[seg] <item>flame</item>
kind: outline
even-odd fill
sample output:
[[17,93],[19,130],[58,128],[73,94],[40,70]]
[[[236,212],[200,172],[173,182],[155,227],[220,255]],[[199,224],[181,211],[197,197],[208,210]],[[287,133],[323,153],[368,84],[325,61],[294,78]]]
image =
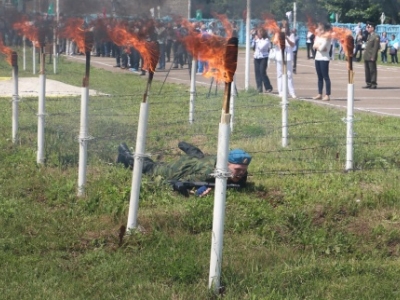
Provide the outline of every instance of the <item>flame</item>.
[[85,52],[86,52],[87,48],[85,44],[85,30],[86,32],[84,25],[84,20],[79,18],[71,18],[66,21],[64,28],[60,30],[60,36],[75,41],[80,51]]
[[159,53],[158,46],[155,42],[151,42],[146,40],[142,38],[137,34],[129,31],[126,26],[120,23],[115,25],[110,32],[110,37],[114,43],[120,46],[131,46],[135,48],[141,55],[143,59],[143,69],[148,71],[154,72],[159,58]]
[[6,59],[9,64],[12,65],[12,58],[13,50],[10,48],[4,45],[1,35],[0,36],[0,52],[6,55]]
[[316,33],[316,29],[317,27],[315,23],[310,16],[307,16],[307,24],[308,30],[314,34]]
[[268,14],[264,14],[263,18],[265,19],[264,23],[262,26],[264,29],[275,35],[276,33],[280,32],[280,28],[279,26],[272,15]]
[[206,61],[208,65],[203,74],[206,77],[213,77],[218,81],[232,82],[234,73],[235,73],[237,64],[237,54],[236,58],[232,55],[227,56],[227,51],[228,39],[220,36],[206,34],[204,35],[196,30],[193,23],[192,25],[188,20],[183,20],[182,25],[188,29],[188,35],[183,37],[182,36],[182,41],[185,45],[188,52],[195,57],[202,61]]
[[333,27],[332,30],[332,38],[337,39],[342,45],[345,52],[346,57],[350,58],[353,56],[354,44],[354,39],[350,30],[345,28]]
[[24,36],[33,42],[36,47],[40,46],[39,45],[39,30],[34,24],[34,22],[30,21],[29,20],[26,16],[23,16],[21,20],[13,24],[13,28],[16,30],[19,35],[23,35]]
[[231,22],[229,21],[228,17],[224,14],[220,15],[218,14],[214,14],[214,17],[219,19],[222,24],[224,28],[226,33],[226,37],[232,37],[233,33],[233,26]]

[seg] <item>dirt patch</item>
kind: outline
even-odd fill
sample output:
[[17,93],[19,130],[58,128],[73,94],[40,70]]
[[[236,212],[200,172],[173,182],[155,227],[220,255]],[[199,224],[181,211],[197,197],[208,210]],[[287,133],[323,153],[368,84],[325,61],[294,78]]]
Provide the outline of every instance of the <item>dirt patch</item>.
[[279,190],[272,190],[268,191],[256,191],[256,194],[259,199],[263,200],[267,200],[270,204],[271,206],[275,208],[276,207],[284,204],[285,202],[283,193]]
[[[82,87],[79,87],[67,84],[54,80],[46,79],[46,87],[45,96],[48,97],[74,96],[81,95]],[[39,97],[39,77],[22,77],[18,79],[18,95],[21,97]],[[14,83],[12,78],[3,78],[3,80],[0,80],[0,97],[12,97],[13,93]],[[98,95],[106,95],[95,90],[89,89],[89,95],[93,96]]]
[[368,220],[363,218],[356,218],[345,227],[347,227],[347,231],[358,236],[366,237],[367,236],[371,233],[371,226]]
[[323,205],[317,205],[315,208],[312,221],[312,224],[316,226],[320,226],[325,222],[325,218],[326,214],[325,209]]

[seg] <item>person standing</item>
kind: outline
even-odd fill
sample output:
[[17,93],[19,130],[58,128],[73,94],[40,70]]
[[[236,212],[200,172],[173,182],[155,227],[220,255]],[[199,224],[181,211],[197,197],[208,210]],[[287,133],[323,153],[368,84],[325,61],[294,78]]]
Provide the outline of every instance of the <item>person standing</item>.
[[263,84],[266,91],[268,93],[272,92],[273,88],[267,75],[268,60],[269,52],[271,46],[266,30],[260,27],[256,32],[252,44],[254,51],[254,66],[256,83],[258,92],[261,93],[263,92]]
[[[329,101],[331,93],[331,81],[329,75],[330,51],[332,42],[331,41],[331,28],[330,24],[319,23],[316,32],[316,37],[313,48],[314,48],[316,52],[315,59],[315,68],[317,73],[318,79],[318,95],[312,98],[315,100]],[[324,97],[322,96],[324,83],[325,81],[325,91],[326,93]]]
[[307,53],[307,59],[313,58],[313,45],[315,37],[314,33],[313,32],[309,30],[307,33],[306,39]]
[[381,59],[382,63],[387,63],[387,55],[388,45],[389,41],[387,37],[387,33],[385,32],[383,32],[381,37],[380,38],[380,45]]
[[[289,26],[286,20],[282,20],[281,31],[275,34],[273,42],[275,46],[276,59],[277,71],[277,83],[279,96],[282,97],[283,95],[283,85],[284,83],[282,79],[283,74],[283,70],[284,60],[286,60],[287,77],[288,87],[288,91],[292,99],[296,99],[293,81],[293,48],[295,45],[295,38],[294,33],[290,34]],[[279,39],[280,33],[285,33],[285,49],[281,49]]]
[[369,22],[367,25],[367,29],[369,34],[366,43],[364,53],[364,61],[365,77],[366,85],[362,88],[373,89],[377,89],[377,58],[380,47],[380,37],[375,32],[375,25]]
[[[358,32],[355,38],[355,52],[353,56],[353,60],[357,61],[357,62],[361,61],[362,57],[362,55],[364,39],[361,31],[358,31]],[[357,58],[358,53],[359,53],[359,57]]]
[[393,33],[392,38],[388,45],[389,45],[389,53],[391,57],[391,63],[394,64],[398,64],[397,49],[398,51],[398,41],[395,36]]
[[157,41],[159,45],[159,65],[158,70],[164,70],[165,68],[166,46],[165,48],[166,42],[167,33],[166,29],[161,21],[159,21],[158,23],[157,21],[155,28],[155,32],[157,37]]

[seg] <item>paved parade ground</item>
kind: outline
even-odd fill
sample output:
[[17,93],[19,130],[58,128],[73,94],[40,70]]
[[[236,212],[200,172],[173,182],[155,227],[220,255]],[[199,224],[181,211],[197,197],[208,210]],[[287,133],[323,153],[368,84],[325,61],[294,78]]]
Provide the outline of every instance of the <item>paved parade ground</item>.
[[[396,116],[400,116],[400,66],[389,64],[378,66],[378,86],[377,90],[361,89],[365,85],[364,78],[364,68],[363,63],[354,62],[353,66],[355,74],[354,86],[355,102],[355,109],[385,115]],[[319,103],[342,108],[346,108],[347,96],[348,75],[347,68],[347,62],[340,60],[333,60],[330,64],[330,76],[332,83],[331,101],[327,102],[312,100],[312,97],[318,93],[317,88],[317,78],[313,60],[307,60],[305,51],[301,50],[298,55],[297,72],[294,76],[294,82],[296,94],[299,100]],[[163,81],[167,75],[167,82],[185,84],[190,85],[190,79],[187,65],[182,69],[170,69],[169,75],[168,73],[171,63],[166,63],[166,70],[156,72],[153,79]],[[241,49],[239,53],[238,66],[235,74],[237,87],[240,95],[240,91],[244,89],[245,83],[245,50]],[[92,57],[91,62],[92,66],[107,69],[114,72],[130,72],[130,71],[112,67],[115,63],[115,58]],[[276,87],[276,65],[273,63],[269,65],[267,72],[273,86]],[[196,85],[201,85],[210,86],[210,79],[197,74],[196,79]],[[251,57],[250,64],[250,87],[255,88],[255,82],[253,66],[253,60]],[[85,59],[84,56],[69,56],[69,59],[83,63]],[[138,73],[131,73],[133,77],[138,75]],[[276,88],[272,93],[277,94]]]

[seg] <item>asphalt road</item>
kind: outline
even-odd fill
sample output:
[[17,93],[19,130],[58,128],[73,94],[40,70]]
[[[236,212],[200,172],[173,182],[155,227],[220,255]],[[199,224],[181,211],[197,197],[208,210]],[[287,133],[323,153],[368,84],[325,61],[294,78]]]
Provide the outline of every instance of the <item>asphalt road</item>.
[[[355,74],[354,83],[355,110],[365,111],[384,115],[400,117],[400,66],[389,64],[378,66],[378,86],[377,90],[361,89],[365,85],[364,76],[364,68],[363,63],[354,62],[353,66]],[[294,82],[296,94],[300,101],[308,101],[340,108],[347,108],[347,91],[348,81],[347,62],[339,60],[333,60],[330,64],[330,75],[332,86],[331,101],[327,102],[311,100],[318,93],[317,88],[317,78],[313,60],[307,60],[305,51],[301,50],[298,55],[297,72],[294,76]],[[171,69],[170,73],[167,72],[171,63],[167,63],[165,70],[155,73],[154,80],[164,81],[167,75],[167,82],[185,84],[190,85],[189,73],[187,68],[180,69]],[[238,65],[235,75],[235,81],[239,92],[245,88],[245,54],[244,50],[239,50]],[[119,68],[114,68],[115,62],[115,58],[91,57],[91,66],[107,69],[114,72],[130,72]],[[276,65],[272,62],[268,67],[267,73],[273,86],[276,86]],[[196,85],[210,86],[210,79],[197,74],[196,79]],[[250,87],[255,88],[255,82],[253,66],[253,62],[251,58],[250,69]],[[82,56],[68,56],[69,59],[83,63],[85,58]],[[138,73],[130,73],[134,76]]]

